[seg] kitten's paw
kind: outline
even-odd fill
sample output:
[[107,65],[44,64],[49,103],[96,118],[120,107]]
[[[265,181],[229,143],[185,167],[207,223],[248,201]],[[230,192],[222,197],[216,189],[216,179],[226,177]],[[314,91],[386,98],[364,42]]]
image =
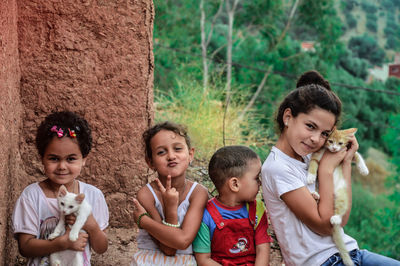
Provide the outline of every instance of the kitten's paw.
[[316,180],[316,175],[311,173],[308,173],[307,178],[307,183],[310,184],[314,183]]
[[79,232],[77,232],[71,231],[69,237],[70,240],[74,242],[75,241],[78,239]]
[[315,191],[311,193],[314,199],[317,201],[320,199],[320,196],[318,192]]
[[330,223],[333,225],[340,225],[342,223],[342,219],[339,215],[335,215],[330,218]]
[[58,237],[58,234],[55,232],[53,232],[53,233],[49,235],[48,239],[51,240],[56,239],[54,238]]

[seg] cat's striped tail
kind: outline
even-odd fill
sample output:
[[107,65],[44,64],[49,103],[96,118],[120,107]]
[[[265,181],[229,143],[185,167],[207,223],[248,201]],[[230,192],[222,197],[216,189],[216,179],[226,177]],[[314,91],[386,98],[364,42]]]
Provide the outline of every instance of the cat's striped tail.
[[333,241],[336,245],[339,251],[339,253],[343,261],[343,263],[347,266],[354,266],[354,264],[350,257],[349,253],[346,248],[345,244],[342,237],[341,230],[341,226],[337,224],[334,224],[333,227],[333,233],[332,235]]

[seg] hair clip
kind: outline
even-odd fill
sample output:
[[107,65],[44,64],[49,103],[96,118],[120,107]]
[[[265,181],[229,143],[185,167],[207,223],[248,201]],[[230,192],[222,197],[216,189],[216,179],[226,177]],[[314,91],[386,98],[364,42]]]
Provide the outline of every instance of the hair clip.
[[71,138],[76,138],[76,134],[74,130],[70,130],[68,127],[69,134]]
[[54,132],[58,134],[56,135],[60,138],[63,137],[64,132],[63,132],[62,128],[57,129],[57,126],[55,125],[51,128],[51,132]]

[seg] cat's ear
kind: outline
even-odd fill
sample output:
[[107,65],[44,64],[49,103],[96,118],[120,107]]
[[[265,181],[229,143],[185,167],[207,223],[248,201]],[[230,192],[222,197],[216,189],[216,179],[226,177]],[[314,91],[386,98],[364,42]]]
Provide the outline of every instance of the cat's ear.
[[75,201],[79,203],[82,203],[83,199],[84,201],[85,195],[86,194],[80,193],[82,194],[78,194],[75,198]]
[[61,185],[59,189],[58,197],[59,196],[61,196],[62,197],[66,195],[67,194],[67,190],[65,186],[63,185]]
[[348,136],[352,136],[353,135],[357,132],[357,128],[352,128],[344,130],[343,129],[343,133]]

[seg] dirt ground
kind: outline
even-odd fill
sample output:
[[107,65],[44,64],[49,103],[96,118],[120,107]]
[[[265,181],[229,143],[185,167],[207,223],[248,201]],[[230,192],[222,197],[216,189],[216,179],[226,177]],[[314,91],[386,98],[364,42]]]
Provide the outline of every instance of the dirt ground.
[[[111,228],[108,232],[109,243],[109,247],[107,252],[101,255],[93,255],[92,260],[92,265],[96,266],[104,265],[102,266],[123,265],[129,265],[132,256],[138,247],[136,247],[135,234],[136,228],[132,229],[118,228]],[[271,248],[270,259],[270,266],[284,266],[282,258],[279,250]]]
[[[117,265],[122,266],[129,265],[132,256],[137,249],[136,242],[136,228],[131,229],[121,228],[109,228],[107,233],[109,241],[109,245],[108,249],[105,253],[100,255],[92,253],[92,266],[113,266]],[[280,251],[274,248],[271,248],[270,259],[270,266],[284,266],[280,252]],[[25,259],[21,257],[18,257],[14,265],[26,265]]]

